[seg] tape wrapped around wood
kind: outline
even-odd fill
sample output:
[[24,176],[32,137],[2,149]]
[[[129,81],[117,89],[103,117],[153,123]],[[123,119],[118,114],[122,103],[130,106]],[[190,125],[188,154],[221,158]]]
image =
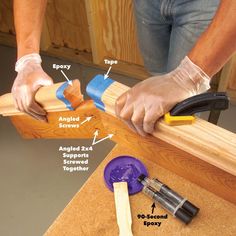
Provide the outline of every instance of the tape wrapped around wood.
[[86,91],[89,96],[93,99],[95,106],[101,110],[105,111],[105,106],[103,102],[102,101],[102,97],[103,93],[107,90],[114,81],[113,79],[107,78],[105,79],[103,75],[97,75],[90,81],[86,88]]

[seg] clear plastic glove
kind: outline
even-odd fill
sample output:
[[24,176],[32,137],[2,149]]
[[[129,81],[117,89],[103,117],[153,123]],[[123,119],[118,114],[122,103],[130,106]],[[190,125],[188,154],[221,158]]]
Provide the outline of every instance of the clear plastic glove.
[[52,80],[43,70],[41,66],[41,57],[37,54],[29,54],[19,59],[16,65],[15,69],[18,73],[13,85],[12,89],[12,93],[15,101],[16,108],[21,111],[39,120],[47,121],[46,115],[46,111],[35,101],[35,95],[38,89],[43,86],[48,86],[53,84]]
[[210,78],[197,66],[187,57],[185,57],[179,66],[173,71],[164,75],[151,77],[139,83],[119,97],[116,102],[116,115],[121,119],[134,131],[143,136],[153,133],[155,125],[159,118],[169,111],[178,103],[190,97],[206,91],[210,88],[209,84]]

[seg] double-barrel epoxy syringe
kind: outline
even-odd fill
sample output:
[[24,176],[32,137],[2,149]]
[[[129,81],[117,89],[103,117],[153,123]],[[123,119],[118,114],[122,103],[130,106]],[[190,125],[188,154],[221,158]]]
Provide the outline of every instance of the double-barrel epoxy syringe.
[[150,179],[145,176],[143,174],[139,176],[138,181],[144,186],[142,190],[144,194],[150,197],[161,206],[169,212],[174,216],[182,221],[186,224],[190,223],[194,216],[196,216],[199,210],[199,208],[194,205],[185,198],[184,198],[167,186],[157,179]]

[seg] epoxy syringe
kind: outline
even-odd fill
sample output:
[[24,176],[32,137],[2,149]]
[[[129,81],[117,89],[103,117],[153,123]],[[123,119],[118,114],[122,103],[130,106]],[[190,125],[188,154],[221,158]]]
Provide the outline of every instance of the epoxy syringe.
[[[140,175],[138,179],[139,182],[143,184],[146,188],[143,189],[143,192],[147,194],[145,191],[150,192],[149,196],[153,198],[153,197],[150,191],[152,190],[157,195],[161,197],[163,197],[170,202],[173,209],[169,212],[174,213],[174,216],[178,210],[179,209],[183,209],[181,210],[180,211],[182,215],[182,210],[192,218],[193,217],[198,213],[199,209],[185,198],[184,198],[157,179],[150,179],[148,178],[144,175]],[[166,209],[169,210],[171,209]]]
[[172,202],[168,199],[162,194],[160,192],[156,191],[150,187],[146,186],[144,186],[142,192],[151,198],[163,208],[166,210],[175,217],[179,219],[186,224],[190,223],[193,217],[190,215],[183,209]]
[[185,210],[191,215],[194,216],[198,214],[199,208],[194,205],[189,201],[188,200],[177,193],[157,179],[150,179],[148,178],[144,175],[140,175],[139,178],[139,182],[141,182],[144,186],[148,186],[152,187],[155,191],[158,191],[164,195],[171,201],[175,203],[181,207]]

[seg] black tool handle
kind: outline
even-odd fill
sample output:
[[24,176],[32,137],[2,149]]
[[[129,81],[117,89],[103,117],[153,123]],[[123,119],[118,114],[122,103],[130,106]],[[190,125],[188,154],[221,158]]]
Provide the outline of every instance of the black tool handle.
[[170,115],[175,116],[181,116],[192,115],[199,112],[215,110],[224,110],[228,109],[229,105],[229,99],[226,93],[224,92],[208,92],[191,97],[179,103],[170,111]]

